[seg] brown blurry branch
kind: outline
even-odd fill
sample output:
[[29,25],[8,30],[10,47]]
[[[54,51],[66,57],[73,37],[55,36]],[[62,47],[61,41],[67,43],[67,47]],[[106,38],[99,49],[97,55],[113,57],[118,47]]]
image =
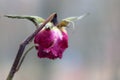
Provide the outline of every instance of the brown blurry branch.
[[54,13],[50,15],[43,23],[40,27],[39,26],[40,25],[35,25],[38,27],[39,27],[36,31],[35,29],[35,32],[29,36],[28,35],[28,39],[27,37],[26,40],[21,43],[19,47],[19,49],[13,64],[10,71],[6,80],[12,80],[14,76],[14,75],[17,71],[17,68],[21,59],[22,56],[26,46],[28,46],[26,45],[30,43],[30,42],[36,35],[47,23],[51,21],[52,22],[54,23],[54,19],[57,20],[55,19],[57,15],[58,14]]

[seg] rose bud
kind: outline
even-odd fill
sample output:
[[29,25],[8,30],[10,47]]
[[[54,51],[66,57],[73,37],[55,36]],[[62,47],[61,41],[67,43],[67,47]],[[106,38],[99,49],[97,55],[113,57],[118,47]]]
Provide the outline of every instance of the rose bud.
[[68,36],[66,30],[63,28],[62,27],[60,28],[57,27],[52,25],[52,23],[49,23],[47,27],[47,25],[35,36],[34,43],[37,44],[36,48],[38,51],[38,57],[43,58],[47,58],[51,59],[62,58],[63,52],[64,52],[67,47],[68,49]]
[[[59,23],[56,25],[56,26],[49,22],[50,23],[46,24],[46,25],[35,37],[34,42],[36,45],[37,43],[36,48],[38,51],[38,57],[42,58],[46,58],[53,59],[60,58],[61,60],[64,50],[65,52],[66,48],[68,48],[68,35],[66,29],[65,31],[65,27],[67,27],[69,23],[72,23],[74,27],[74,23],[73,21],[79,20],[83,18],[87,15],[89,14],[83,14],[82,16],[76,17],[71,17],[64,19]],[[52,20],[55,21],[56,21],[56,19]]]

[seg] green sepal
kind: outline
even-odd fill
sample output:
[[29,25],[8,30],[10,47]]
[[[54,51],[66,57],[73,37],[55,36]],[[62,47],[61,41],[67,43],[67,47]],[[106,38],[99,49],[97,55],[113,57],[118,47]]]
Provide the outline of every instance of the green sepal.
[[90,14],[88,13],[82,15],[81,16],[75,17],[69,17],[62,20],[57,26],[60,27],[66,27],[69,23],[73,23],[75,21],[80,20],[87,16],[88,15]]
[[6,17],[11,18],[22,19],[26,19],[33,22],[35,26],[36,26],[45,21],[46,20],[40,17],[36,16],[23,15],[19,16],[20,15],[3,15]]

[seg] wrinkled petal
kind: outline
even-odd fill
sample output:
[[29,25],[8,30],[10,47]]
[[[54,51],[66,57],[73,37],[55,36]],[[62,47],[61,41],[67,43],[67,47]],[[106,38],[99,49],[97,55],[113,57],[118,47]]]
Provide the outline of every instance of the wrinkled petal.
[[47,48],[51,46],[53,45],[51,44],[53,44],[55,40],[52,39],[55,39],[55,36],[51,34],[54,33],[53,31],[49,30],[44,30],[43,32],[43,30],[39,32],[36,36],[34,42],[38,44],[39,44],[45,48]]
[[38,46],[36,46],[36,48],[38,51],[38,57],[43,58],[47,58],[51,59],[62,58],[62,55],[65,50],[68,46],[68,36],[66,32],[60,30],[56,27],[51,28],[53,29],[44,29],[39,32],[35,37],[34,42],[36,44],[38,44]]

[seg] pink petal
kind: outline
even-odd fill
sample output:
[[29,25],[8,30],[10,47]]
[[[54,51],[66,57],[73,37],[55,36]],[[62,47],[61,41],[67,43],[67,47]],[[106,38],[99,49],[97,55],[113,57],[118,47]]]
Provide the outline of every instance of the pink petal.
[[39,45],[36,47],[38,51],[38,57],[43,58],[47,58],[51,59],[62,58],[62,55],[65,50],[68,46],[68,36],[66,32],[62,31],[57,28],[53,29],[45,29],[41,31],[35,36],[34,43]]

